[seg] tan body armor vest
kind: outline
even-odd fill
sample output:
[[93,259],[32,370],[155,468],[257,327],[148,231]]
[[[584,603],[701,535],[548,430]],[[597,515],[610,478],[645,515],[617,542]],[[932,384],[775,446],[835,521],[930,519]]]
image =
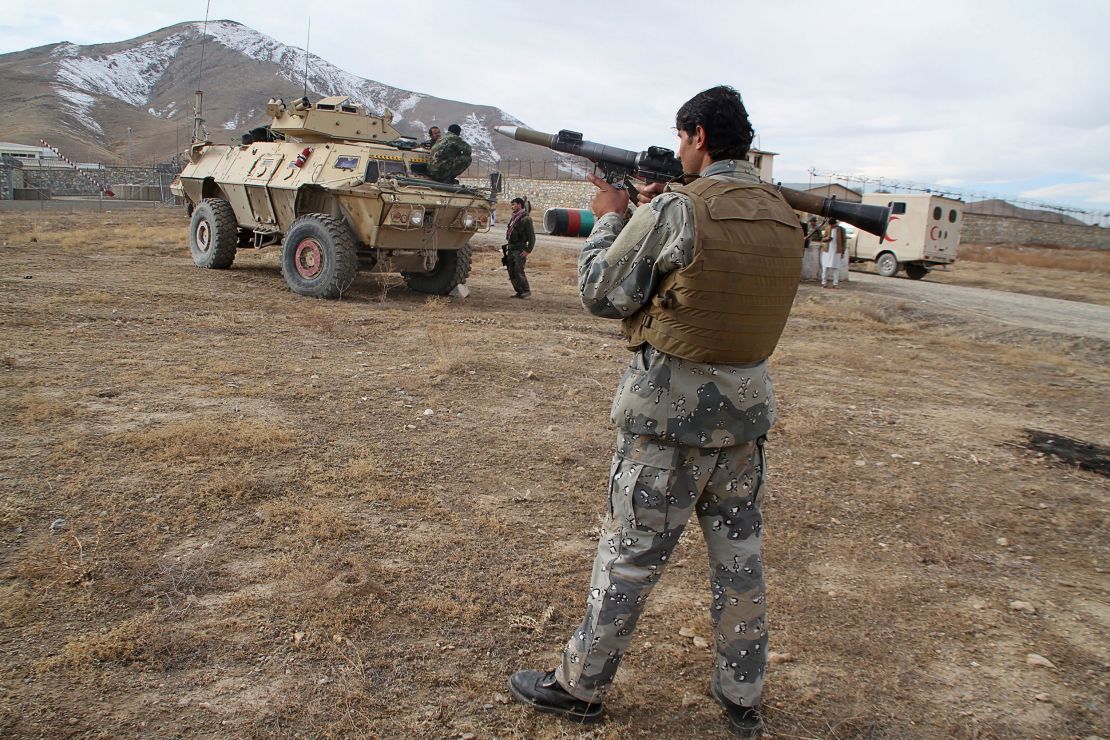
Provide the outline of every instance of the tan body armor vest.
[[622,325],[632,350],[647,342],[660,351],[695,362],[745,365],[759,363],[771,355],[782,333],[799,284],[803,253],[803,234],[794,212],[769,184],[743,183],[721,179],[701,178],[686,186],[673,185],[668,189],[688,195],[693,203],[695,239],[691,264],[665,275],[650,301],[640,311],[625,319]]

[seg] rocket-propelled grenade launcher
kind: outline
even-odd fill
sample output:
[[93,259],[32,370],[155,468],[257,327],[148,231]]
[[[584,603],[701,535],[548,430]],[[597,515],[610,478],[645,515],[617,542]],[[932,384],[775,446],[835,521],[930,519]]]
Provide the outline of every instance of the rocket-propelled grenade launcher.
[[565,130],[553,135],[517,126],[494,126],[497,132],[523,142],[544,146],[553,150],[583,157],[595,163],[602,172],[604,179],[611,184],[630,186],[632,177],[649,182],[668,182],[682,175],[682,168],[673,151],[662,147],[650,147],[641,153],[584,140],[581,133]]
[[[669,182],[683,175],[682,166],[672,150],[653,146],[639,153],[585,140],[581,133],[565,130],[553,135],[517,126],[495,126],[494,130],[513,139],[589,159],[600,169],[606,182],[627,190],[633,197],[636,191],[630,181],[634,178],[648,182]],[[779,186],[777,188],[791,207],[798,210],[840,220],[884,238],[889,214],[887,207],[842,202],[833,197],[827,198]]]

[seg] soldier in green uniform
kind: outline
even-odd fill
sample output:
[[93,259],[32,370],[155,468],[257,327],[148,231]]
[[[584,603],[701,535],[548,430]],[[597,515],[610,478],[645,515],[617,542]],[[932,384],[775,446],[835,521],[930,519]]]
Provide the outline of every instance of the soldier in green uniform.
[[524,198],[516,197],[511,200],[512,216],[506,228],[506,244],[504,248],[504,261],[516,298],[526,299],[531,297],[530,287],[525,272],[527,257],[535,247],[536,239],[533,221],[526,210]]
[[612,682],[652,588],[658,582],[689,518],[696,514],[709,550],[713,647],[717,661],[709,692],[725,710],[734,735],[758,737],[763,727],[759,709],[768,640],[761,547],[765,471],[764,438],[775,420],[775,398],[767,363],[786,322],[801,272],[803,234],[793,211],[744,158],[754,136],[740,95],[725,85],[697,94],[677,112],[676,125],[686,184],[644,188],[634,215],[626,220],[627,194],[591,177],[598,190],[591,207],[599,218],[579,257],[579,284],[583,305],[594,315],[621,320],[633,354],[614,399],[611,419],[619,427],[609,483],[609,500],[582,622],[566,643],[560,664],[552,671],[521,670],[508,680],[513,696],[540,711],[559,714],[580,722],[600,721],[605,689]]
[[442,182],[453,182],[457,176],[466,170],[471,163],[472,153],[470,145],[461,138],[461,127],[457,124],[451,124],[448,128],[448,133],[439,139],[432,148],[428,165],[428,172],[431,177]]

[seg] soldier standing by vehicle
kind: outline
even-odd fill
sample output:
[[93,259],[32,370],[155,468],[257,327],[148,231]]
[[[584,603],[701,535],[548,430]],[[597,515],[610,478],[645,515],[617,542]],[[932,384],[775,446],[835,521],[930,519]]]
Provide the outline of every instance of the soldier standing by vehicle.
[[454,181],[456,177],[467,169],[471,162],[472,154],[470,145],[461,138],[461,127],[457,124],[451,124],[448,128],[448,134],[439,139],[432,148],[428,168],[428,172],[431,177],[442,182],[450,183]]
[[613,680],[650,591],[661,576],[690,516],[696,512],[709,550],[716,671],[709,690],[727,712],[731,731],[740,736],[758,736],[763,725],[758,709],[766,660],[767,627],[760,551],[765,468],[764,439],[775,420],[775,399],[766,363],[785,325],[801,271],[802,233],[793,211],[772,187],[763,183],[744,157],[754,135],[739,93],[722,85],[696,95],[681,107],[675,119],[686,185],[648,186],[638,196],[642,204],[626,223],[627,193],[591,177],[598,189],[591,207],[599,219],[579,258],[579,285],[584,306],[594,315],[621,320],[634,354],[613,400],[612,419],[619,428],[609,487],[609,508],[600,537],[584,619],[566,644],[560,665],[553,671],[518,670],[508,681],[515,697],[537,709],[583,722],[600,721],[605,689]]
[[514,297],[524,299],[530,298],[531,294],[530,288],[525,272],[526,260],[535,246],[536,239],[533,221],[526,211],[524,198],[516,197],[511,200],[512,215],[506,229],[506,242],[503,261],[507,269],[510,281],[516,292]]

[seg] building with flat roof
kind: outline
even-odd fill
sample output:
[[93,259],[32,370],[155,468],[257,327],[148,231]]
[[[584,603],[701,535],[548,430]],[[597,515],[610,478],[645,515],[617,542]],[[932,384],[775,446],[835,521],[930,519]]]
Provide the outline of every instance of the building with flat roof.
[[772,178],[773,168],[773,159],[778,153],[753,148],[750,148],[747,154],[747,159],[755,168],[758,172],[761,179],[768,183],[773,182]]
[[23,161],[33,161],[40,162],[47,159],[52,160],[57,160],[58,156],[51,150],[45,147],[28,145],[8,142],[0,142],[0,157],[7,156]]

